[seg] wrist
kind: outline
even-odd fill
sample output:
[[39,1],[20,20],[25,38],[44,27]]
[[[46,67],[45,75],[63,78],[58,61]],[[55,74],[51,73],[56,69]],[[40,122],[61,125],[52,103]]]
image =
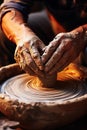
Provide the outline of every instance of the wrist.
[[72,31],[70,32],[74,35],[72,36],[76,38],[77,37],[78,38],[82,38],[84,43],[87,41],[87,24],[83,25]]
[[87,32],[83,26],[81,26],[79,27],[74,30],[70,32],[72,38],[77,40],[78,41],[83,41],[81,42],[82,46],[85,46],[85,42],[87,38]]
[[72,34],[72,38],[84,38],[85,32],[84,28],[82,27],[84,26],[81,26],[77,28],[70,32]]
[[67,36],[73,40],[73,42],[74,40],[76,44],[77,43],[80,49],[83,50],[85,48],[87,39],[87,33],[86,29],[82,26],[79,27],[75,29],[70,32],[67,33]]

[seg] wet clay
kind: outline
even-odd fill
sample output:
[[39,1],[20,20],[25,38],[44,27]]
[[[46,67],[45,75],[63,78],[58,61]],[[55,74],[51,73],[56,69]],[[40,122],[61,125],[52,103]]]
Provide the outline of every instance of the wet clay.
[[[73,64],[72,63],[69,67],[65,68],[66,69],[62,72],[58,73],[58,75],[53,75],[45,78],[41,78],[41,80],[39,77],[31,76],[28,74],[26,74],[26,73],[15,76],[14,76],[6,81],[2,84],[1,92],[7,94],[9,97],[17,99],[23,102],[32,102],[30,101],[36,102],[53,101],[63,101],[72,99],[78,97],[87,93],[87,89],[85,85],[78,81],[82,80],[83,82],[85,77],[86,79],[86,71],[82,71],[82,67],[81,70],[77,65]],[[11,69],[11,66],[10,67]]]
[[[4,67],[4,71],[6,70],[7,74],[5,76],[4,74],[5,81],[1,83],[0,88],[1,93],[0,96],[0,111],[12,120],[19,121],[21,126],[29,130],[29,128],[32,130],[40,130],[48,128],[52,128],[62,126],[72,122],[78,119],[84,115],[87,114],[87,85],[85,79],[86,81],[87,75],[87,69],[83,67],[79,67],[78,65],[72,64],[70,65],[61,72],[57,74],[57,78],[56,83],[53,87],[43,87],[43,82],[37,77],[31,76],[25,73],[21,73],[21,71],[18,67],[18,65],[13,65]],[[13,68],[13,71],[15,67],[15,70],[18,69],[18,71],[15,71],[15,75],[12,70]],[[2,74],[2,72],[3,68],[1,69],[0,70],[0,74]],[[11,69],[10,73],[8,73],[10,69]],[[2,82],[3,80],[3,75],[2,77]]]
[[75,81],[73,82],[72,80],[71,82],[59,81],[57,83],[54,87],[55,88],[47,88],[39,86],[37,85],[40,85],[40,82],[38,78],[36,80],[36,78],[32,76],[32,77],[30,76],[29,78],[28,74],[22,74],[20,75],[19,75],[9,79],[4,83],[3,84],[1,90],[1,92],[7,94],[10,98],[14,98],[20,101],[25,103],[34,102],[50,102],[55,101],[53,102],[60,101],[65,101],[79,97],[85,95],[87,92],[87,87],[83,84],[81,82]]

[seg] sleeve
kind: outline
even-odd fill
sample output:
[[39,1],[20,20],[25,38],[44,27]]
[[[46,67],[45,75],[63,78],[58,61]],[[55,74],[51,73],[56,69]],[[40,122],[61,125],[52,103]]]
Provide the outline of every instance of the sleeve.
[[34,0],[3,0],[5,1],[1,4],[0,9],[0,21],[1,23],[2,18],[5,14],[13,9],[16,9],[20,11],[24,16],[25,17],[27,17],[29,12],[30,12],[30,8],[31,8],[34,2]]

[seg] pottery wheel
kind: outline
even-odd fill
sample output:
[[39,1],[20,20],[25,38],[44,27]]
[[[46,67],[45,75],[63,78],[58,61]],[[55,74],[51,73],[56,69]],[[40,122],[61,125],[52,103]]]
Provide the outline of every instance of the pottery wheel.
[[44,86],[45,87],[38,86],[38,78],[36,77],[31,76],[25,73],[21,73],[21,71],[18,65],[16,63],[15,65],[5,66],[7,67],[2,67],[0,70],[0,98],[0,111],[12,120],[20,122],[20,125],[24,128],[28,130],[30,129],[33,130],[41,130],[48,129],[65,125],[74,121],[87,114],[87,80],[86,82],[87,76],[87,68],[81,67],[75,64],[72,64],[66,68],[62,72],[58,73],[57,82],[55,86],[53,87],[48,88]]
[[1,92],[6,94],[10,96],[12,98],[14,98],[26,103],[34,101],[32,102],[45,102],[50,101],[48,102],[56,101],[54,102],[59,101],[64,101],[79,97],[80,96],[82,96],[87,93],[87,86],[83,83],[77,81],[67,82],[58,82],[58,84],[52,88],[41,88],[37,89],[37,87],[32,84],[33,76],[29,76],[28,74],[23,74],[19,75],[9,79],[3,83],[1,88]]

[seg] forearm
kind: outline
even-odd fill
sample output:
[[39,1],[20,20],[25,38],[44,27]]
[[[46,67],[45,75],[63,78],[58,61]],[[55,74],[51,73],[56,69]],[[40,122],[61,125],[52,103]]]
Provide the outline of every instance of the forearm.
[[80,45],[78,42],[78,46],[81,46],[82,49],[86,48],[84,47],[87,46],[87,24],[85,24],[75,29],[70,32],[70,37],[75,38],[78,40],[79,39],[83,39],[80,41],[82,41]]
[[26,24],[26,22],[23,18],[22,14],[18,11],[14,9],[13,10],[5,14],[2,19],[2,24],[1,25],[2,29],[8,38],[10,40],[17,44],[18,44],[19,41],[20,43],[22,38],[22,43],[24,39],[24,42],[26,37],[26,43],[28,39],[27,38],[28,35],[28,38],[33,36],[31,35],[34,34],[30,28],[29,30],[29,28]]

